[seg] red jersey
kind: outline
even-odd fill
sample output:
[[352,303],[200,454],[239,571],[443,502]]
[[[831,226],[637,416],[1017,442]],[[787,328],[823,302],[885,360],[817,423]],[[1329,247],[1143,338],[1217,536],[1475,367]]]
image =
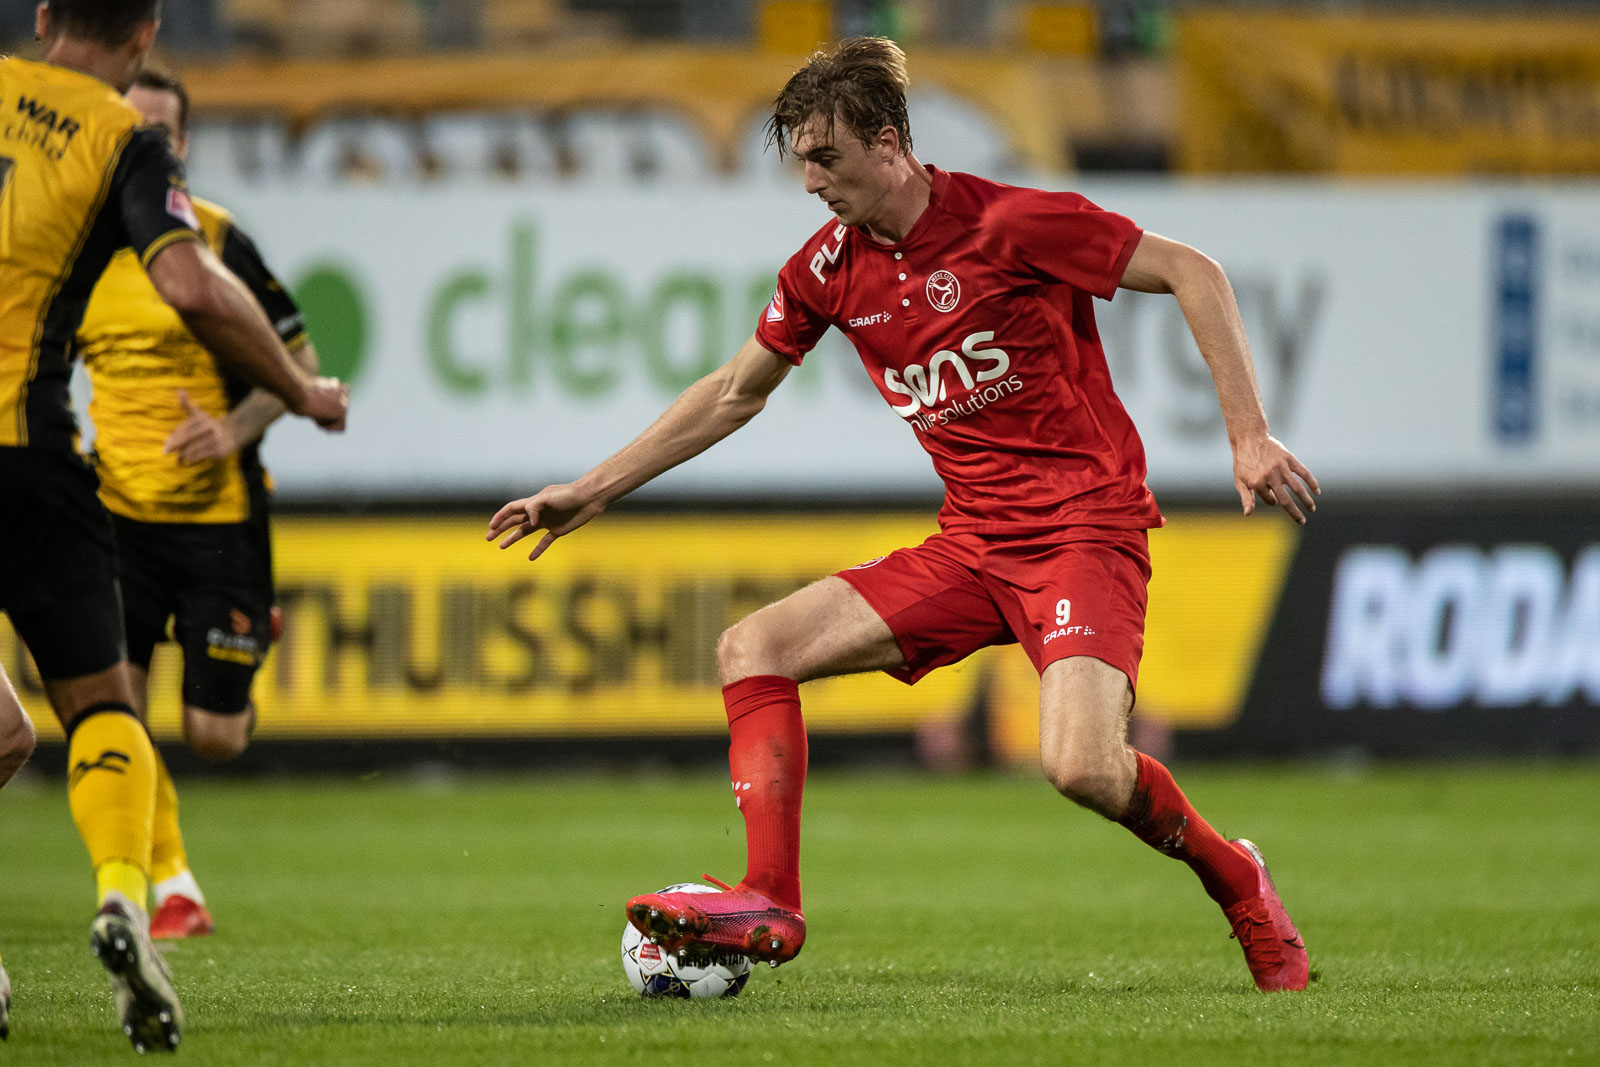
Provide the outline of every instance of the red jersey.
[[816,233],[781,270],[777,290],[755,333],[759,344],[797,364],[832,325],[853,343],[882,397],[915,431],[947,490],[939,521],[943,530],[993,534],[1038,534],[1076,525],[1142,530],[1165,523],[1147,486],[1144,446],[1113,388],[1095,324],[1091,296],[1111,300],[1143,231],[1127,218],[1098,208],[1077,194],[1018,188],[931,167],[930,203],[900,243],[882,244],[856,229],[832,223]]

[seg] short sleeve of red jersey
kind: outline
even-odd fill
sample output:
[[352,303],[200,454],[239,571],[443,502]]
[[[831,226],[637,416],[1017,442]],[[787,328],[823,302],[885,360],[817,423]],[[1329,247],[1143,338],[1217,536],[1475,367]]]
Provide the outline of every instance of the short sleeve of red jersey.
[[999,204],[1002,214],[992,232],[1000,238],[1001,269],[1013,269],[1044,282],[1063,283],[1107,300],[1112,299],[1143,231],[1127,217],[1103,210],[1079,194],[1016,188]]
[[791,258],[781,270],[773,298],[761,314],[756,331],[756,339],[763,347],[784,357],[797,366],[801,364],[804,357],[819,341],[830,325],[829,321],[810,304],[806,294],[807,283],[801,273],[806,269],[800,262],[803,252]]

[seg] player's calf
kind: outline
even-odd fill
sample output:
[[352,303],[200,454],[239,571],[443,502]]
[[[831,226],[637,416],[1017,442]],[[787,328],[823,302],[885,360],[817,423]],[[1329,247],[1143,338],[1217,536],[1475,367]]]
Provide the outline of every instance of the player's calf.
[[10,686],[4,672],[0,668],[0,786],[4,785],[26,762],[33,753],[35,745],[35,735],[32,724]]
[[221,714],[187,704],[183,711],[184,738],[188,747],[202,758],[212,762],[226,762],[236,758],[244,752],[248,746],[255,716],[253,705],[238,713]]

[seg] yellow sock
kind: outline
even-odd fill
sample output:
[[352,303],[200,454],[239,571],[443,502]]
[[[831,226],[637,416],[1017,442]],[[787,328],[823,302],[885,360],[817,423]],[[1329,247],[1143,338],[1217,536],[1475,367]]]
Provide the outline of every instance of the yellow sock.
[[157,884],[180,874],[188,868],[187,858],[178,818],[178,797],[168,769],[158,750],[155,754],[157,772],[151,860],[149,876],[151,882]]
[[110,710],[96,712],[79,722],[69,744],[69,806],[95,870],[99,902],[103,903],[109,891],[123,892],[133,904],[143,907],[147,896],[157,775],[155,752],[143,725],[130,714]]

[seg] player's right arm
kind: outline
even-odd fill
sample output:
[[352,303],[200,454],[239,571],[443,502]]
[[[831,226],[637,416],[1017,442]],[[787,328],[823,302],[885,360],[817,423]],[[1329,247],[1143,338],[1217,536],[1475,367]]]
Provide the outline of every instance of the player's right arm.
[[528,557],[536,560],[554,540],[585,525],[616,500],[677,465],[697,455],[746,424],[763,409],[767,398],[793,367],[793,361],[768,349],[752,336],[729,362],[687,388],[653,424],[626,446],[572,483],[550,486],[529,497],[509,502],[494,515],[486,539],[501,537],[502,550],[536,531],[545,532]]
[[337,379],[314,377],[293,360],[250,292],[201,241],[179,241],[162,248],[145,267],[153,284],[164,300],[171,305],[201,344],[247,381],[278,396],[292,412],[314,419],[328,431],[343,430],[349,393]]

